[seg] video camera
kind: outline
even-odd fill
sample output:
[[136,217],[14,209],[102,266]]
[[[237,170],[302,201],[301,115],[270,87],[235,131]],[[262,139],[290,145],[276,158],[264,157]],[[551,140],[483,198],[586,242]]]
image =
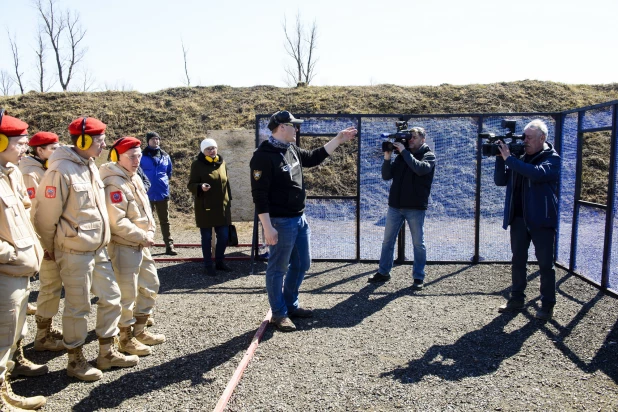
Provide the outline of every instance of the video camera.
[[[506,143],[506,138],[511,140],[507,145],[511,153],[516,156],[520,156],[525,152],[525,147],[523,142],[524,136],[515,134],[516,122],[515,120],[501,120],[501,128],[510,130],[505,135],[497,136],[492,133],[478,133],[480,138],[489,140],[482,145],[482,156],[497,156],[501,154],[497,142],[501,140]],[[517,142],[517,140],[521,140],[521,142]]]
[[412,132],[408,129],[408,125],[407,121],[401,120],[394,123],[396,124],[397,132],[392,134],[386,133],[382,133],[380,137],[388,139],[382,143],[382,151],[385,152],[394,150],[393,142],[401,143],[407,147],[407,143],[412,137]]

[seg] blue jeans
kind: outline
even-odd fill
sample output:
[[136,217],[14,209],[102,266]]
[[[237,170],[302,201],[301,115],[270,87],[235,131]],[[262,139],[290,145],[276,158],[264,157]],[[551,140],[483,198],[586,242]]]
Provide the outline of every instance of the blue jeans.
[[[216,235],[215,260],[218,263],[224,261],[224,256],[228,241],[229,228],[227,225],[214,227]],[[211,246],[212,242],[212,228],[200,228],[201,240],[201,244],[205,267],[213,267]]]
[[271,223],[278,233],[278,244],[269,246],[269,257],[266,272],[266,288],[273,317],[285,317],[299,307],[298,297],[300,286],[311,263],[310,244],[310,229],[304,213],[301,217],[287,218],[271,218]]
[[413,242],[414,257],[413,270],[413,278],[423,281],[425,277],[426,253],[426,249],[424,241],[424,228],[425,210],[407,209],[401,209],[389,207],[387,214],[383,241],[379,266],[379,273],[385,275],[389,275],[393,266],[394,256],[394,252],[398,234],[405,220],[408,224]]
[[552,228],[541,228],[529,231],[522,217],[515,217],[510,225],[511,249],[513,254],[512,259],[512,283],[511,300],[524,301],[525,297],[525,291],[527,284],[527,272],[526,267],[528,259],[528,251],[531,240],[535,247],[535,252],[539,266],[540,278],[540,285],[541,301],[543,306],[554,306],[556,300],[555,295],[555,281],[554,250],[556,230]]

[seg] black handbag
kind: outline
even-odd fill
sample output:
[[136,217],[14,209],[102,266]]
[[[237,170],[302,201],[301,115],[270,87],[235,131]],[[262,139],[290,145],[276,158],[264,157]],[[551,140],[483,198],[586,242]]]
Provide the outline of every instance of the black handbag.
[[238,244],[239,244],[237,231],[235,226],[231,224],[229,226],[228,241],[227,245],[230,246],[238,246]]

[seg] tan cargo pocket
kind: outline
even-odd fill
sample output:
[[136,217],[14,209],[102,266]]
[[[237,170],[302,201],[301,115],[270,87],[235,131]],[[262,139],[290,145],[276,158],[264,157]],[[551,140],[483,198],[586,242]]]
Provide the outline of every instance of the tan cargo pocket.
[[93,192],[91,184],[87,183],[73,183],[72,186],[72,191],[74,194],[74,199],[73,206],[75,210],[79,210],[83,209],[94,208],[95,204]]
[[15,309],[11,309],[7,310],[5,307],[0,307],[0,347],[8,347],[12,346],[15,336],[15,331],[17,322]]

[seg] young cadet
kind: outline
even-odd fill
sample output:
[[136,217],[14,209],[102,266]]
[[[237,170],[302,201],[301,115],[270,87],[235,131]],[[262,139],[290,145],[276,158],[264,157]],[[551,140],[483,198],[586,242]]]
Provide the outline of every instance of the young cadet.
[[[40,288],[36,308],[36,316],[37,330],[34,345],[35,351],[60,351],[65,349],[62,340],[62,333],[52,327],[52,317],[58,313],[62,288],[62,282],[57,264],[45,252],[39,273]],[[36,210],[36,194],[41,180],[47,168],[49,158],[59,146],[59,137],[54,133],[41,131],[32,136],[28,143],[31,149],[31,155],[23,157],[18,165],[23,175],[24,182],[28,195],[32,202],[32,210]]]
[[154,244],[155,222],[150,208],[148,196],[141,179],[137,173],[142,155],[140,147],[141,143],[136,137],[124,137],[117,140],[110,149],[110,162],[101,166],[100,173],[105,186],[105,195],[107,210],[110,218],[111,238],[108,248],[114,271],[120,288],[122,312],[119,323],[120,334],[119,347],[120,351],[140,356],[150,355],[151,351],[150,345],[156,345],[165,342],[165,336],[150,333],[145,327],[147,321],[153,310],[160,285],[155,264],[151,256],[150,249]]
[[[31,203],[26,193],[21,172],[16,166],[26,151],[28,139],[27,132],[28,125],[16,118],[6,115],[0,108],[0,332],[0,406],[2,411],[7,410],[37,409],[45,405],[46,399],[42,396],[38,396],[27,398],[14,394],[11,387],[9,373],[15,374],[20,367],[24,375],[38,375],[46,373],[49,369],[44,365],[35,365],[23,358],[23,350],[21,342],[27,332],[26,321],[26,313],[29,294],[29,278],[38,271],[43,254],[30,220],[29,210]],[[14,354],[18,355],[15,360],[10,360]]]
[[[101,378],[103,370],[113,367],[128,367],[136,365],[139,360],[137,356],[125,356],[118,352],[114,345],[114,337],[118,332],[118,322],[121,314],[120,299],[120,290],[114,274],[107,250],[111,235],[105,201],[104,187],[94,160],[105,147],[105,124],[95,118],[83,117],[73,121],[68,128],[74,146],[63,146],[57,149],[49,160],[49,165],[36,194],[37,206],[34,216],[34,223],[42,245],[52,259],[59,265],[61,278],[65,289],[65,307],[63,317],[63,342],[68,351],[67,375],[86,381],[94,381]],[[99,340],[99,355],[97,359],[97,369],[87,362],[82,351],[88,332],[87,317],[91,309],[90,291],[98,297],[96,330]]]

